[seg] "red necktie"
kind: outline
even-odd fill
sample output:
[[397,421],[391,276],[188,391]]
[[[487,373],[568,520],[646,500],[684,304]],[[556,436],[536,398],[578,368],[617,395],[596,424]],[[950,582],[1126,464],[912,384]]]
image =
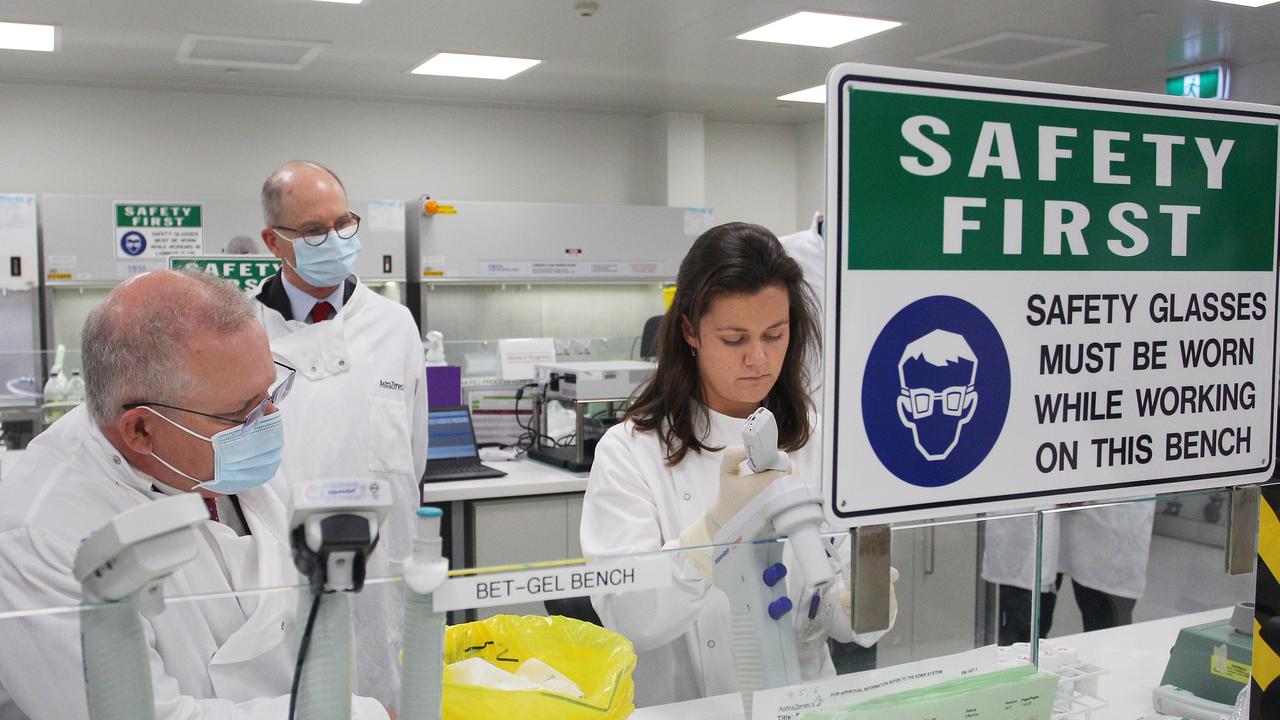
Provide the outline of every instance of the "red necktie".
[[219,522],[219,517],[216,505],[216,501],[214,498],[204,497],[203,500],[210,514],[211,519],[215,522]]
[[333,315],[334,309],[332,305],[324,300],[314,305],[310,314],[311,322],[314,323],[323,322]]

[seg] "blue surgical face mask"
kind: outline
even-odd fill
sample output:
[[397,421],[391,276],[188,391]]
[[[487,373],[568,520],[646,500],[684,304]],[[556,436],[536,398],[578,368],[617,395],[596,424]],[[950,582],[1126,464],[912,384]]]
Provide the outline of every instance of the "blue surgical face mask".
[[153,453],[150,455],[173,472],[197,483],[196,488],[227,495],[232,495],[261,486],[274,476],[281,462],[284,441],[282,416],[279,411],[263,417],[246,433],[243,426],[235,426],[208,438],[189,429],[148,407],[143,407],[191,436],[210,442],[214,449],[214,476],[212,480],[202,481],[183,472]]
[[299,238],[291,241],[295,251],[296,265],[289,265],[303,280],[314,287],[323,288],[334,287],[343,283],[352,272],[356,261],[362,248],[358,235],[354,234],[349,238],[344,239],[333,229],[326,234],[325,240],[318,245],[312,245]]

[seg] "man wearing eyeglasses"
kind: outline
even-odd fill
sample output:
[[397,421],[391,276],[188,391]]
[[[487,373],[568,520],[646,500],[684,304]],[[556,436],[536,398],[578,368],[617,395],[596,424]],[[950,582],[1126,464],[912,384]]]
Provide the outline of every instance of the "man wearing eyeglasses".
[[[425,469],[427,450],[425,361],[420,335],[407,308],[371,291],[353,273],[361,247],[358,235],[362,219],[349,207],[346,189],[334,173],[316,163],[294,160],[274,171],[263,185],[261,195],[265,225],[260,235],[271,252],[283,261],[281,271],[261,285],[254,304],[259,321],[266,330],[276,359],[298,370],[285,415],[286,450],[281,476],[271,483],[281,498],[288,498],[292,484],[323,478],[368,478],[391,486],[394,504],[368,568],[369,578],[400,575],[399,562],[411,553],[412,521],[420,502],[419,483]],[[393,707],[398,700],[402,613],[401,592],[397,586],[367,586],[355,605],[357,692],[374,697]]]
[[[118,286],[88,317],[81,338],[86,404],[72,410],[37,437],[0,488],[0,609],[26,610],[79,605],[82,591],[73,574],[74,556],[83,539],[124,511],[176,494],[198,492],[210,507],[211,518],[197,529],[197,556],[164,581],[169,602],[163,613],[144,621],[158,719],[283,719],[287,713],[298,625],[292,593],[239,594],[243,591],[295,585],[299,579],[290,559],[285,505],[265,484],[278,472],[283,444],[280,404],[289,392],[293,370],[273,362],[265,333],[254,320],[251,302],[234,285],[198,271],[178,273],[163,271],[139,275]],[[82,669],[79,613],[67,612],[4,620],[0,644],[0,717],[78,720],[88,717]],[[354,718],[382,720],[389,715],[376,700],[353,699]],[[191,596],[213,596],[185,603],[171,600]]]

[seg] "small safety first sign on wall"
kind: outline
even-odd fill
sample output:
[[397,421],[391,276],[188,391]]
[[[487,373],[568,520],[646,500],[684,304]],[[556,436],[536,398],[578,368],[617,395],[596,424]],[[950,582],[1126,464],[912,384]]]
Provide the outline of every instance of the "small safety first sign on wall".
[[843,526],[1070,501],[1103,499],[1259,481],[1270,476],[1275,455],[1277,164],[1279,108],[843,64],[828,77],[828,256],[825,492],[829,518]]
[[134,260],[163,259],[172,256],[188,256],[200,254],[203,250],[203,221],[201,204],[114,203],[115,227],[115,253],[117,260],[125,261]]

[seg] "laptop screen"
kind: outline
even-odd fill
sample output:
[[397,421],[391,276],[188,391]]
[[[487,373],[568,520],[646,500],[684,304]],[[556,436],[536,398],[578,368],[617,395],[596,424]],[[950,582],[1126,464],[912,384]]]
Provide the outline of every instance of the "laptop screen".
[[428,414],[428,461],[477,457],[477,449],[469,413],[465,407],[459,408],[451,408],[430,410]]

